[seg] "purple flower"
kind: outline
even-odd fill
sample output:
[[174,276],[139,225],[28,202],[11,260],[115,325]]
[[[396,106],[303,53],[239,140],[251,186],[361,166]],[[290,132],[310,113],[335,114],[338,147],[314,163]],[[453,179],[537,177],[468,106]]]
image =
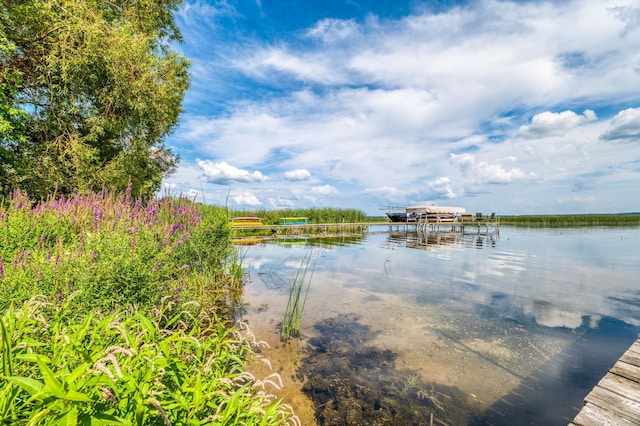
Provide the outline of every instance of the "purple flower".
[[4,275],[4,265],[3,267],[4,262],[2,258],[0,258],[0,277],[1,279]]

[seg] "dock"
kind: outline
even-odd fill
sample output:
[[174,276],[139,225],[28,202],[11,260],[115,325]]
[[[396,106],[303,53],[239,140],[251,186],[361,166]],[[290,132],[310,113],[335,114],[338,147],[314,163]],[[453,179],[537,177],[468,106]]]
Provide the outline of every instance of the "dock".
[[631,346],[585,398],[583,407],[569,426],[577,426],[616,425],[623,426],[640,425],[640,337]]

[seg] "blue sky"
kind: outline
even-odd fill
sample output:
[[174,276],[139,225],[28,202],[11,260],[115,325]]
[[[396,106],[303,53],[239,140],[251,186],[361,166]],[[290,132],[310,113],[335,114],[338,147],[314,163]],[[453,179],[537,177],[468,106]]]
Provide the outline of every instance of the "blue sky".
[[361,209],[371,215],[381,215],[385,206],[409,206],[426,202],[466,207],[469,212],[496,212],[500,214],[537,214],[640,211],[640,3],[636,0],[481,1],[255,0],[199,1],[187,0],[176,18],[185,42],[175,47],[191,60],[192,86],[187,92],[180,124],[166,142],[182,158],[177,172],[164,180],[164,190],[237,209],[267,209],[328,206]]

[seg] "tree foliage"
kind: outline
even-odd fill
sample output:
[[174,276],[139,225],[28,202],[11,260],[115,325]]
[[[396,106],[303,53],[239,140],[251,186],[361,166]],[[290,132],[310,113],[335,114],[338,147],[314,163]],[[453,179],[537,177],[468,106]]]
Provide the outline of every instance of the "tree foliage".
[[6,193],[18,187],[37,197],[43,197],[55,190],[66,193],[104,187],[122,191],[131,180],[133,195],[147,195],[159,189],[161,178],[175,170],[177,159],[162,142],[177,124],[184,93],[189,86],[188,63],[185,58],[171,49],[170,43],[180,40],[180,35],[172,16],[183,0],[0,0],[0,192]]

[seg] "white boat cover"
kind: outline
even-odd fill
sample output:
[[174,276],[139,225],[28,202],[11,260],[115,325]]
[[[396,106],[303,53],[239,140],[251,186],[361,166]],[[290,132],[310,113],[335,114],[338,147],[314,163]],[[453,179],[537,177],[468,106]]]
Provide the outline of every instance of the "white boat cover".
[[462,207],[450,206],[426,205],[421,206],[412,206],[406,208],[406,213],[429,213],[452,214],[461,214],[466,213],[466,209]]

